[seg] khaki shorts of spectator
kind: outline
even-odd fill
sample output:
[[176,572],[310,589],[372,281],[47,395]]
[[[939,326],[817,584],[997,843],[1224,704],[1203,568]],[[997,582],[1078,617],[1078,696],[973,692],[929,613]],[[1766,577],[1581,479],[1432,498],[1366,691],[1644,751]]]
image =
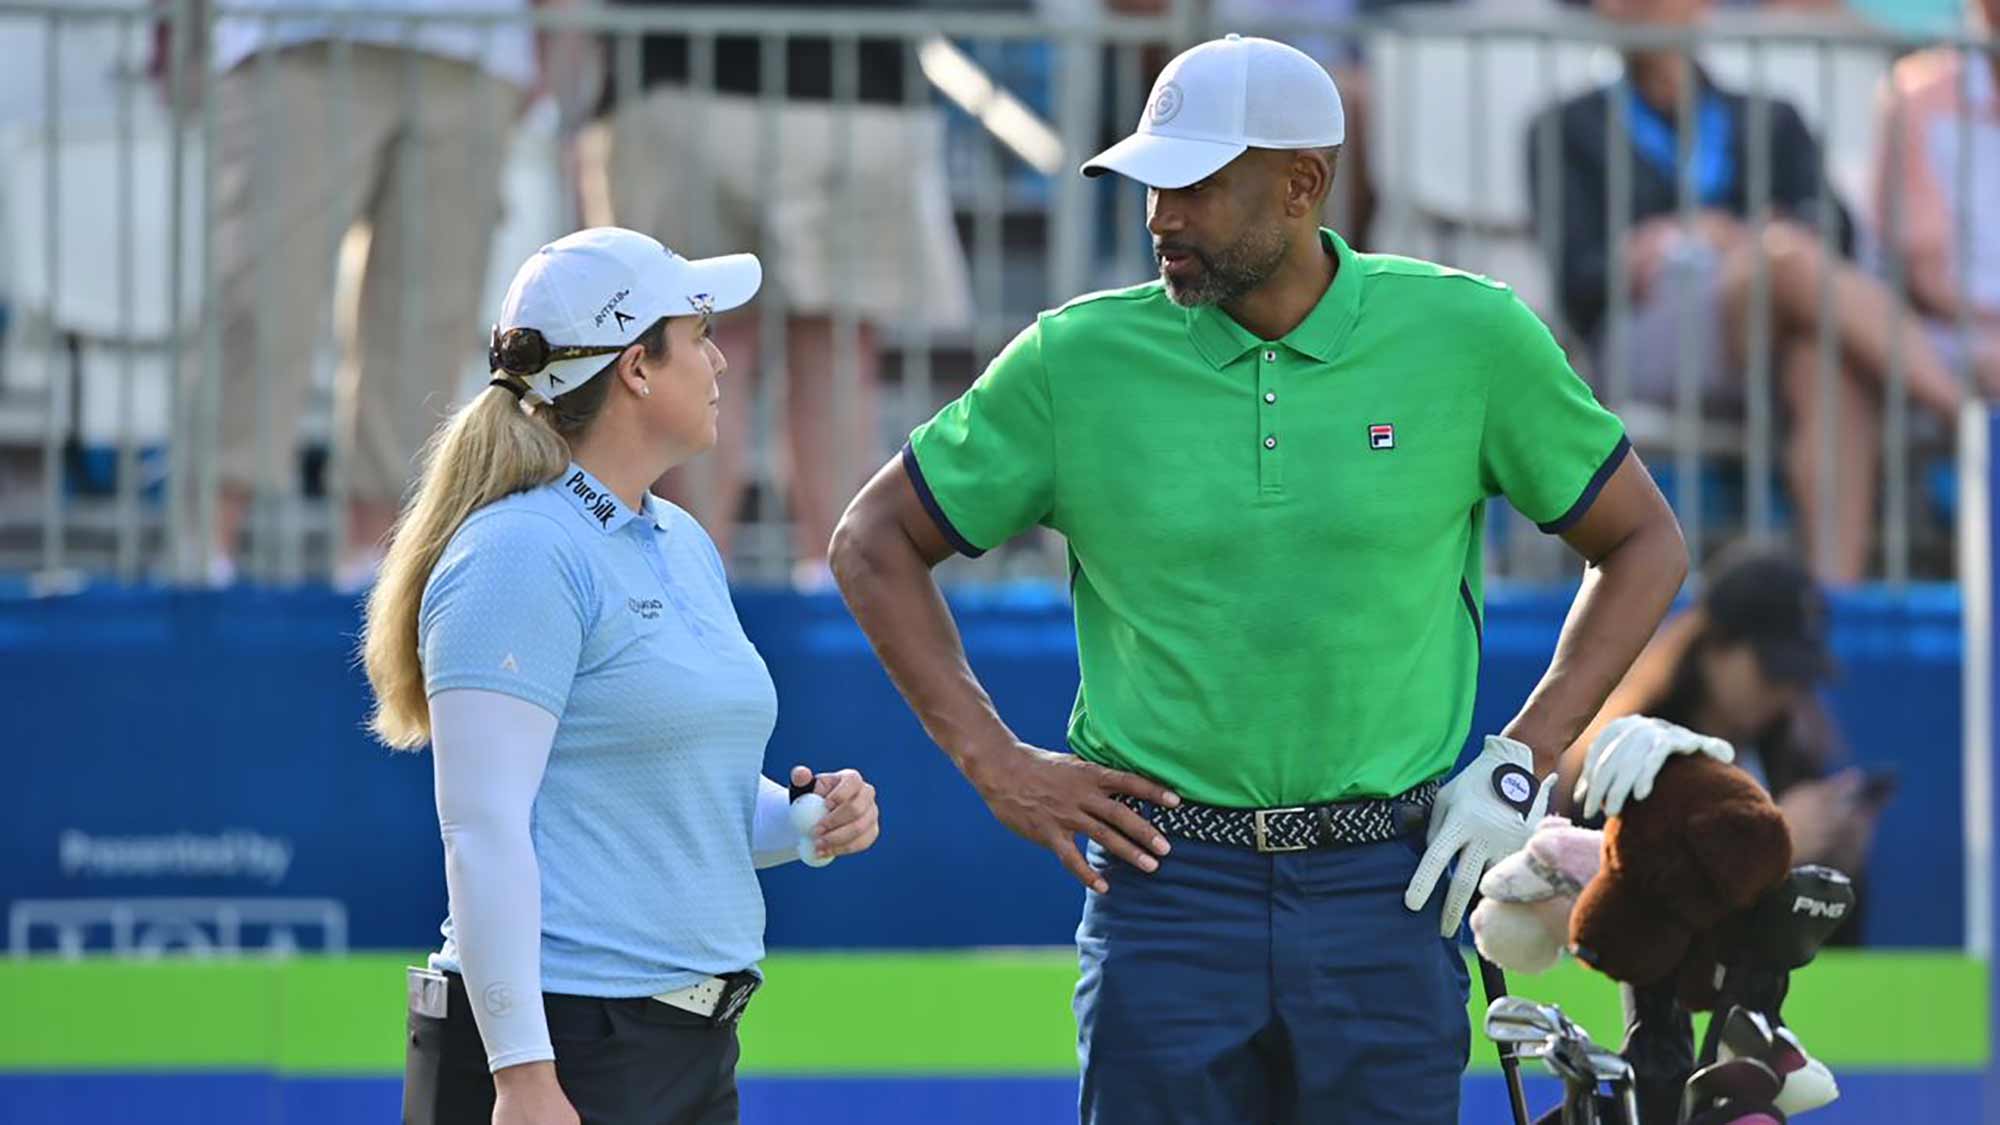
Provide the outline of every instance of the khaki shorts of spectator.
[[470,64],[395,48],[354,45],[339,67],[322,42],[253,57],[221,77],[216,87],[216,197],[213,214],[221,340],[218,475],[226,485],[287,490],[293,482],[298,423],[332,311],[336,254],[342,235],[359,220],[373,228],[357,308],[347,311],[337,392],[337,447],[346,458],[350,497],[390,502],[401,496],[422,443],[451,406],[466,366],[481,350],[478,315],[493,232],[501,216],[500,175],[517,93]]
[[737,251],[757,252],[794,314],[832,314],[842,307],[873,323],[898,324],[921,318],[935,331],[962,330],[970,321],[969,273],[947,201],[942,118],[929,109],[866,104],[840,109],[822,102],[779,103],[769,129],[761,101],[745,95],[697,94],[681,87],[662,87],[621,108],[582,139],[586,221],[638,229],[693,257]]

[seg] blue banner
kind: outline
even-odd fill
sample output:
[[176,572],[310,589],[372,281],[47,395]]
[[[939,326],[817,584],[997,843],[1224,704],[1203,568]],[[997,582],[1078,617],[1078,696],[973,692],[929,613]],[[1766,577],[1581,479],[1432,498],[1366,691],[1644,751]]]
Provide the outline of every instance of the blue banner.
[[[0,793],[0,907],[8,912],[10,946],[57,947],[422,948],[434,943],[445,900],[428,756],[384,751],[363,733],[368,694],[355,662],[356,604],[324,592],[175,592],[105,589],[64,597],[0,601],[0,670],[11,783]],[[741,591],[738,609],[778,680],[781,713],[766,769],[859,767],[879,785],[885,836],[872,854],[816,871],[794,865],[766,873],[773,946],[877,948],[1068,943],[1082,894],[1051,856],[1002,830],[905,709],[836,597]],[[1901,596],[1865,591],[1837,601],[1835,643],[1847,673],[1830,695],[1848,736],[1867,765],[1901,765],[1902,788],[1882,820],[1873,865],[1898,877],[1875,880],[1867,928],[1872,944],[1958,946],[1963,931],[1958,602],[1952,590],[1920,589]],[[1077,677],[1069,610],[1056,590],[963,594],[954,601],[976,670],[1023,738],[1059,747]],[[1500,728],[1541,675],[1568,604],[1567,592],[1492,593],[1475,735]]]

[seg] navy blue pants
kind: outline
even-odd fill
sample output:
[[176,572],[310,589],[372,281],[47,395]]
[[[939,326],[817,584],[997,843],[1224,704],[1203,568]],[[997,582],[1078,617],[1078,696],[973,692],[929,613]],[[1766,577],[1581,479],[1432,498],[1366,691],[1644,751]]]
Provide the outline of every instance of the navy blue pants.
[[1081,976],[1075,998],[1082,1077],[1080,1115],[1085,1125],[1263,1125],[1458,1125],[1460,1084],[1469,1052],[1468,970],[1457,945],[1438,936],[1444,884],[1420,913],[1407,910],[1402,899],[1424,844],[1421,835],[1370,846],[1271,855],[1178,839],[1156,874],[1141,873],[1090,844],[1089,862],[1107,877],[1110,894],[1089,893],[1078,933]]

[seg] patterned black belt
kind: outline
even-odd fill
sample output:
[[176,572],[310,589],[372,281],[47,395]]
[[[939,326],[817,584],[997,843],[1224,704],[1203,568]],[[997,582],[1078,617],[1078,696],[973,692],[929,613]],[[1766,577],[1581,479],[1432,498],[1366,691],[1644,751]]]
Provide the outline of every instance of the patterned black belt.
[[1381,843],[1421,830],[1440,786],[1434,779],[1393,798],[1371,798],[1321,805],[1263,809],[1236,809],[1186,803],[1172,809],[1129,797],[1118,798],[1167,835],[1202,842],[1253,849],[1263,854]]

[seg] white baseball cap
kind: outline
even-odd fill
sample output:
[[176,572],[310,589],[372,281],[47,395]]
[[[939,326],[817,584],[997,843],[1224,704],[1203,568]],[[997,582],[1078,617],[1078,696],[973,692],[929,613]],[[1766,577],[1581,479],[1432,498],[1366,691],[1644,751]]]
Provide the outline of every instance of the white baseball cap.
[[[504,298],[489,352],[490,369],[526,384],[532,397],[547,402],[585,383],[661,318],[711,314],[739,307],[753,298],[762,283],[761,262],[752,254],[736,254],[696,260],[684,258],[651,237],[620,227],[599,227],[579,231],[543,246],[518,269]],[[540,335],[541,348],[508,348],[511,362],[523,349],[530,364],[502,365],[501,339],[515,329],[529,329]]]
[[1181,188],[1209,176],[1252,147],[1281,150],[1315,149],[1340,145],[1344,138],[1344,113],[1339,93],[1326,70],[1305,53],[1275,40],[1231,34],[1187,50],[1168,63],[1155,82],[1135,132],[1082,165],[1085,177],[1113,171],[1155,188]]

